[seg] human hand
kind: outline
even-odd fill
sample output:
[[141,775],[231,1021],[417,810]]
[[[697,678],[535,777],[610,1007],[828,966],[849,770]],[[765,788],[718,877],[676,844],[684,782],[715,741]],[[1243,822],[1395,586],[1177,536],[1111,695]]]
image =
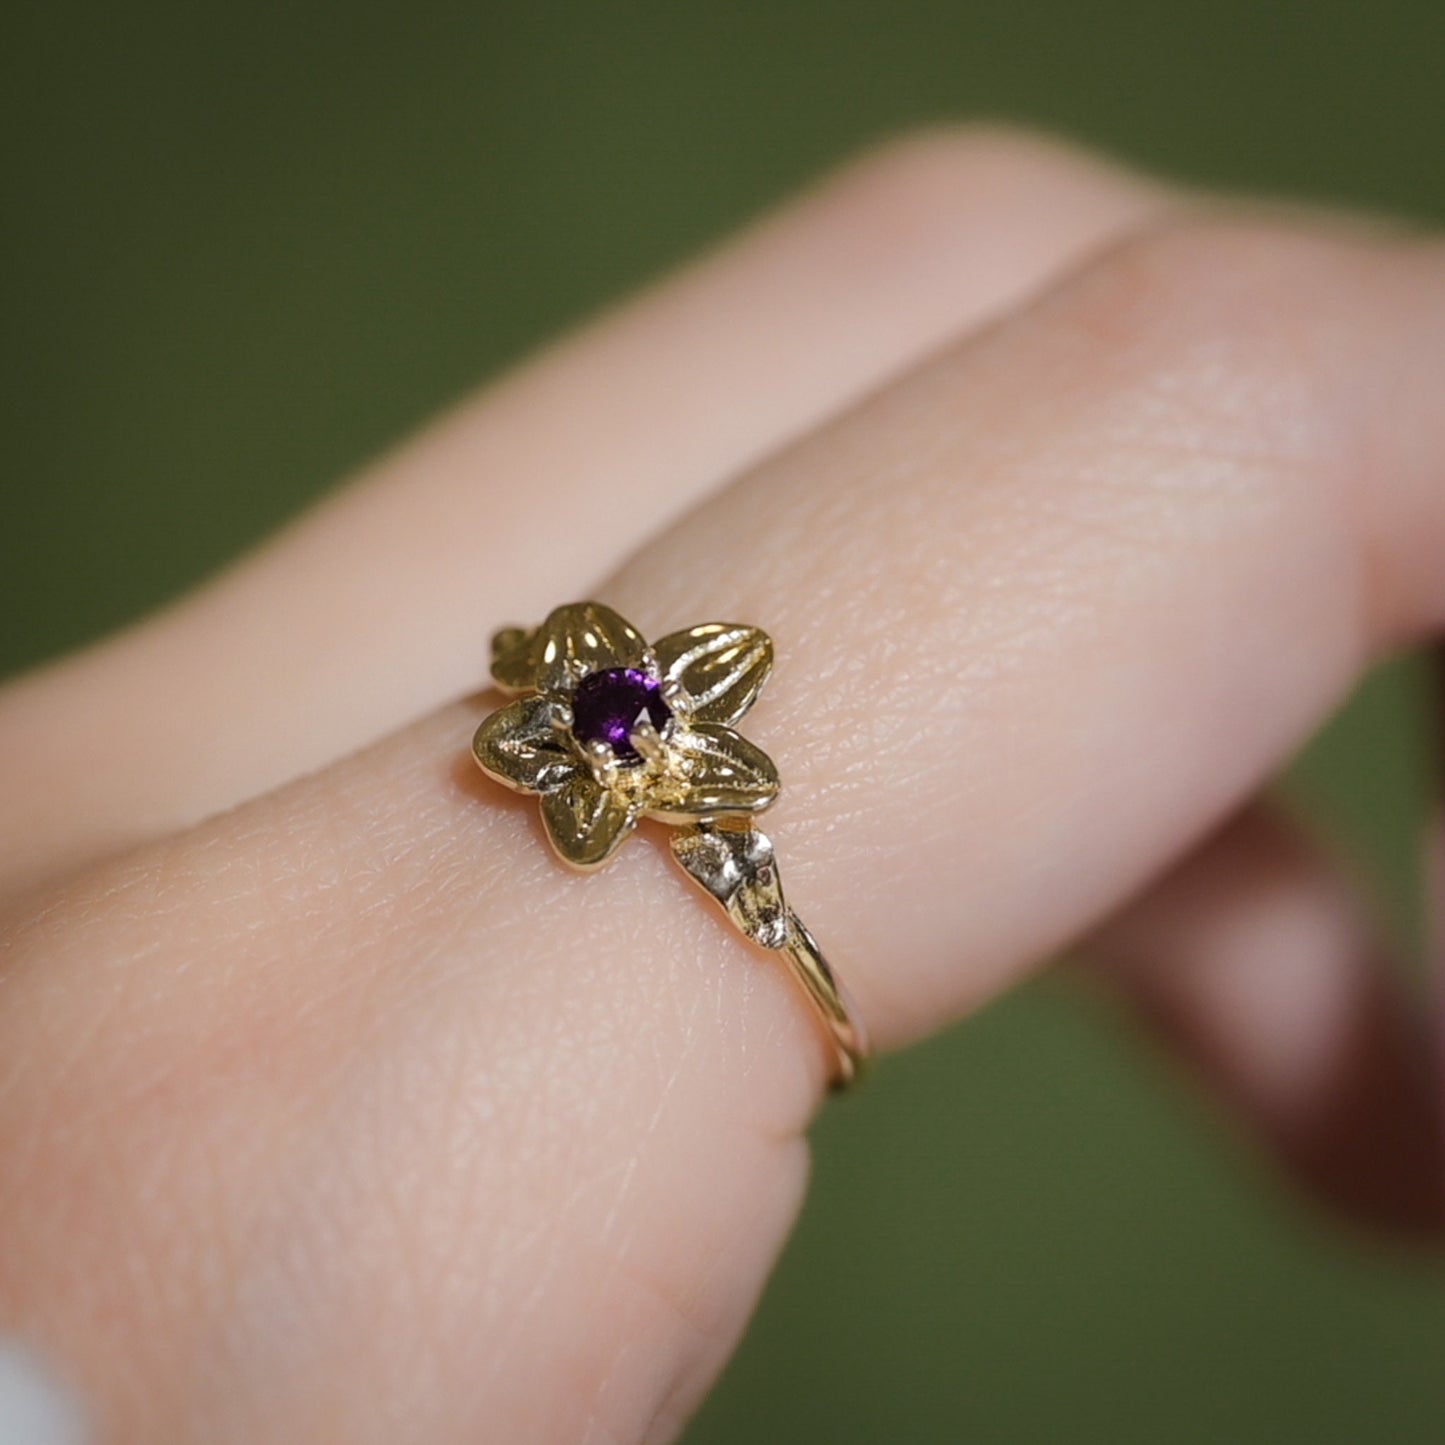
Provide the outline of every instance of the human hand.
[[1356,1213],[1412,1230],[1441,1224],[1438,1086],[1345,889],[1301,838],[1250,799],[1379,654],[1426,636],[1445,620],[1445,422],[1436,395],[1445,355],[1445,251],[1437,242],[1326,219],[1247,214],[1153,186],[1044,142],[966,132],[897,144],[492,389],[196,596],[116,640],[14,683],[0,696],[4,989],[0,1020],[0,1325],[34,1339],[81,1390],[106,1439],[126,1441],[659,1441],[674,1436],[735,1343],[796,1208],[828,1056],[783,972],[732,936],[656,848],[635,847],[603,876],[566,875],[541,845],[534,808],[480,779],[466,754],[490,630],[596,594],[654,634],[714,615],[758,622],[778,641],[780,665],[749,729],[779,762],[786,793],[770,817],[794,898],[845,973],[877,1043],[896,1048],[951,1020],[1081,938],[1300,1174]]

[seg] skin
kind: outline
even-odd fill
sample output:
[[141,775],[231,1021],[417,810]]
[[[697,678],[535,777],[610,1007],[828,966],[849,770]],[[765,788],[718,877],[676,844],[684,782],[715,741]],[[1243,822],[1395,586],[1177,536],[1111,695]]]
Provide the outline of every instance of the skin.
[[827,1054],[785,976],[739,941],[680,877],[648,827],[603,874],[569,875],[543,845],[535,807],[479,777],[466,742],[495,697],[469,698],[491,628],[594,594],[653,634],[718,616],[767,626],[781,662],[745,730],[778,761],[786,791],[768,817],[794,901],[843,971],[879,1045],[894,1049],[948,1022],[1077,942],[1299,1175],[1360,1218],[1425,1235],[1440,1229],[1444,1173],[1429,1027],[1395,997],[1359,905],[1309,841],[1252,798],[1372,661],[1445,623],[1444,246],[1376,225],[1256,214],[1175,193],[1034,137],[962,131],[896,143],[471,402],[205,590],[127,635],[12,684],[0,697],[0,788],[7,800],[0,927],[0,1310],[79,1386],[109,1441],[663,1441],[674,1437],[734,1345],[799,1204]]

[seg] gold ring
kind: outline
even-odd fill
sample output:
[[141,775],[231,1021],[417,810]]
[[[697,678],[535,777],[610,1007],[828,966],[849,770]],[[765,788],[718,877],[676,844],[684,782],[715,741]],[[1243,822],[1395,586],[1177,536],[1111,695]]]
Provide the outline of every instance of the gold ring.
[[506,627],[492,638],[491,679],[515,699],[483,720],[473,739],[473,757],[486,774],[514,790],[539,795],[546,832],[560,859],[577,869],[594,869],[606,863],[643,816],[676,825],[670,839],[673,856],[751,942],[781,955],[825,1026],[834,1056],[832,1086],[840,1089],[856,1080],[868,1055],[865,1034],[845,990],[809,932],[784,900],[772,843],[750,820],[777,798],[780,783],[772,759],[733,729],[755,700],[772,667],[773,647],[767,634],[751,626],[711,622],[669,634],[650,646],[632,625],[607,606],[586,602],[558,607],[538,629]]

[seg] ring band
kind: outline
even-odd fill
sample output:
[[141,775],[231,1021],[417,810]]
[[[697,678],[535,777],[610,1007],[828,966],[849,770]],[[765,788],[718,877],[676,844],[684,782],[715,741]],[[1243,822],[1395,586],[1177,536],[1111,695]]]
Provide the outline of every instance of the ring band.
[[774,650],[766,633],[746,625],[710,623],[669,634],[650,646],[631,624],[602,603],[586,602],[558,607],[538,629],[504,628],[492,638],[491,679],[514,699],[484,719],[473,737],[473,757],[486,774],[514,790],[539,796],[547,836],[561,860],[578,869],[593,869],[606,864],[643,816],[673,824],[671,852],[690,877],[718,902],[744,938],[781,955],[824,1026],[833,1052],[832,1086],[840,1089],[857,1080],[867,1057],[866,1035],[842,985],[811,935],[784,899],[772,843],[750,820],[777,798],[780,783],[772,760],[733,728],[752,705],[771,670]]

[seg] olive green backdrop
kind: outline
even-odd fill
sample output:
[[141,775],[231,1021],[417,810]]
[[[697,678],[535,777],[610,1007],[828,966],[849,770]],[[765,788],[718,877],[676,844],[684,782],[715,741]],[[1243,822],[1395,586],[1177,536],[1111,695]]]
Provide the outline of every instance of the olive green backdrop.
[[[0,508],[0,669],[17,668],[115,625],[198,578],[464,388],[577,316],[719,233],[861,142],[920,119],[1005,115],[1060,129],[1200,181],[1301,193],[1440,218],[1445,206],[1445,10],[1433,0],[1360,4],[1227,0],[1012,3],[739,3],[643,5],[241,4],[180,0],[163,4],[21,5],[0,22],[4,466]],[[1202,1101],[1085,988],[1059,981],[1030,989],[881,1071],[861,1097],[828,1111],[817,1130],[817,1186],[742,1353],[688,1438],[704,1442],[1311,1442],[1433,1442],[1445,1437],[1445,1278],[1434,1264],[1341,1232],[1294,1201]],[[1379,679],[1301,768],[1305,788],[1350,830],[1408,933],[1413,914],[1409,846],[1427,772],[1419,680],[1406,666]]]

